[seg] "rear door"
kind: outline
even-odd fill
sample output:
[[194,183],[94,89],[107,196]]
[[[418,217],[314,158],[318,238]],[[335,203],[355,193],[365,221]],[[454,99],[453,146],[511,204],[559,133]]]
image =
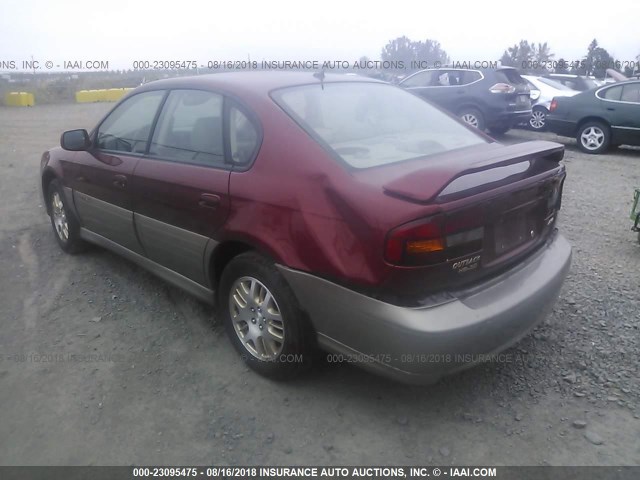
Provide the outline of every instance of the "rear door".
[[172,90],[169,94],[157,121],[150,144],[147,157],[140,159],[134,174],[134,204],[136,228],[148,258],[203,285],[207,284],[204,266],[205,251],[215,233],[224,223],[229,211],[229,186],[230,164],[225,161],[225,143],[223,134],[224,112],[224,99],[222,95],[208,91],[194,90]]
[[611,115],[611,120],[612,130],[617,142],[636,145],[640,144],[640,82],[623,84],[622,87],[620,101],[604,101],[607,109]]
[[131,186],[133,171],[145,152],[153,121],[166,91],[152,91],[138,94],[126,99],[113,110],[96,129],[93,148],[88,151],[77,152],[75,159],[76,164],[70,177],[70,185],[73,189],[74,200],[83,227],[120,245],[139,254],[143,253],[133,227],[133,201]]

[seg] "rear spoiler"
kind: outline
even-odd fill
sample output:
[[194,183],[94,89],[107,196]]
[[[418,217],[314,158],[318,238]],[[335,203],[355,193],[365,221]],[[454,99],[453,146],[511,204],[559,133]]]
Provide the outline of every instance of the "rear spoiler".
[[421,167],[383,185],[384,192],[391,196],[398,197],[417,203],[428,203],[440,196],[454,196],[464,191],[490,188],[514,175],[531,176],[557,166],[564,155],[564,146],[555,142],[541,141],[533,141],[507,146],[489,144],[484,148],[465,149],[465,152],[451,152],[433,157],[421,163]]

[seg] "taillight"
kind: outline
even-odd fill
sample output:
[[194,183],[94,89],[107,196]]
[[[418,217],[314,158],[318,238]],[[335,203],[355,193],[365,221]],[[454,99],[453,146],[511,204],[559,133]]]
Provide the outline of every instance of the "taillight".
[[497,83],[491,87],[490,90],[491,93],[514,93],[517,89],[512,85],[505,83]]
[[395,228],[388,233],[385,248],[385,260],[392,264],[404,266],[416,266],[433,265],[477,251],[481,249],[484,235],[484,211],[480,208],[475,208],[448,215],[441,214],[407,223]]
[[551,102],[549,110],[551,111],[549,112],[553,112],[557,109],[558,103],[556,99],[557,98],[553,98]]

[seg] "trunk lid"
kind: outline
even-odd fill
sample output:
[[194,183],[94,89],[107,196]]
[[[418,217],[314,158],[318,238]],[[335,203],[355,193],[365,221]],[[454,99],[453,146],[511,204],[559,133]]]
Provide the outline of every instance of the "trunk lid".
[[414,268],[414,273],[400,272],[393,283],[402,284],[406,292],[424,293],[435,290],[463,288],[479,279],[501,271],[529,255],[547,240],[555,229],[565,172],[564,167],[558,163],[564,155],[564,146],[555,143],[539,141],[507,146],[492,144],[462,152],[451,152],[436,159],[420,162],[421,168],[405,165],[403,171],[380,185],[386,195],[414,204],[425,205],[425,211],[433,212],[433,206],[438,206],[436,214],[428,213],[427,221],[438,225],[442,250],[415,258],[410,263],[405,256],[403,265]]

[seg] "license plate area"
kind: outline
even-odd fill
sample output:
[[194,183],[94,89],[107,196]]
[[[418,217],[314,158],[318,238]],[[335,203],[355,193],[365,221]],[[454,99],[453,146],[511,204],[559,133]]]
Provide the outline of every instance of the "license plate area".
[[493,234],[494,259],[504,255],[526,244],[536,240],[541,232],[541,227],[537,208],[528,208],[524,209],[520,209],[505,214],[494,223]]

